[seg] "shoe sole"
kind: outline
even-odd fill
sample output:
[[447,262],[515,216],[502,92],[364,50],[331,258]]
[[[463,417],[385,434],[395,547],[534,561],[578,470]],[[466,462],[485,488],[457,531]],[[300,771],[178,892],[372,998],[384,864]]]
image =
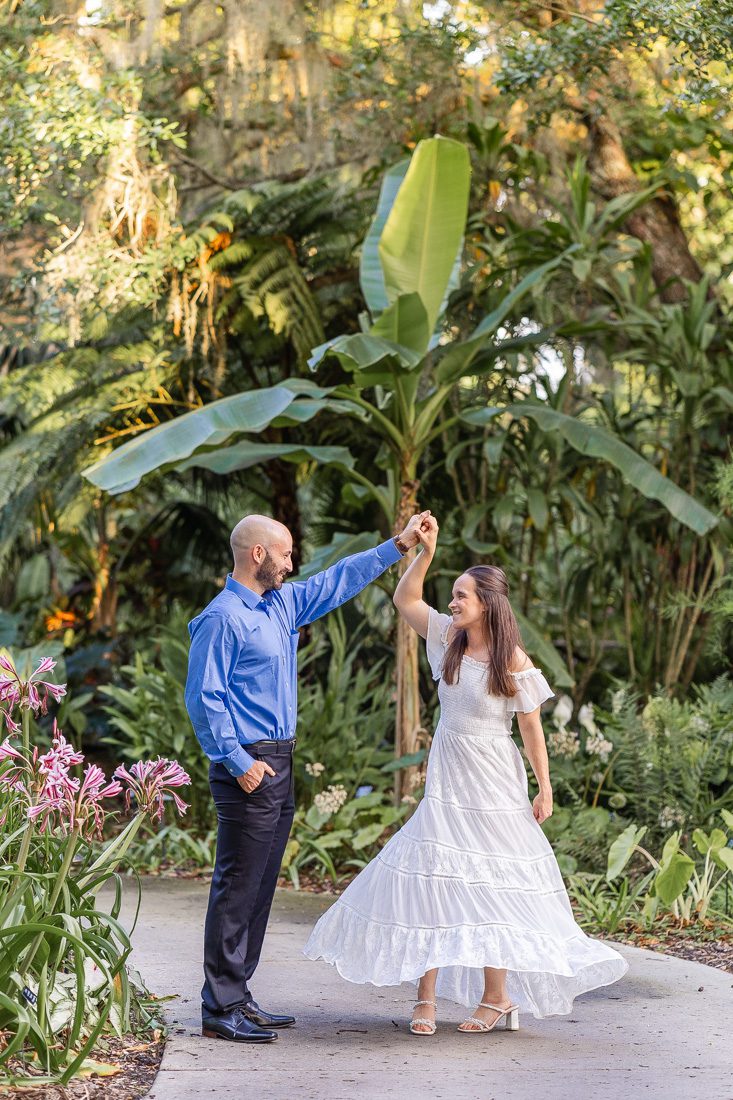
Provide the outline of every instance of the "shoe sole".
[[265,1043],[274,1041],[278,1038],[275,1035],[266,1037],[248,1036],[239,1038],[232,1036],[226,1036],[212,1030],[206,1029],[202,1029],[202,1037],[221,1039],[225,1041],[244,1043]]

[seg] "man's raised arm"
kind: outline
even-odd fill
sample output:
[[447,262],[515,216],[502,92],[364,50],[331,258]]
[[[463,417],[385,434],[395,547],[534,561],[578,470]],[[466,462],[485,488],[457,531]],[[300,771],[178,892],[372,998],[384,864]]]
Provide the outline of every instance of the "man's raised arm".
[[286,587],[294,604],[294,626],[298,628],[314,621],[351,599],[395,562],[418,542],[416,531],[422,522],[430,513],[426,511],[411,517],[400,536],[387,540],[375,548],[348,556],[306,580],[291,582]]

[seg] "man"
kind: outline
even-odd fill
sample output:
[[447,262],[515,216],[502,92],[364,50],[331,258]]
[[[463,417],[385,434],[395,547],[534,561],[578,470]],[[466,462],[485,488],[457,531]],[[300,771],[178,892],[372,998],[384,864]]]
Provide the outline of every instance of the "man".
[[285,526],[265,516],[249,515],[240,521],[231,534],[234,568],[223,589],[189,625],[191,644],[185,699],[194,730],[210,762],[209,778],[218,816],[217,850],[205,927],[202,1034],[240,1042],[267,1042],[277,1039],[276,1029],[294,1024],[294,1017],[266,1012],[254,1000],[248,986],[258,962],[277,880],[294,813],[292,752],[295,744],[298,630],[352,598],[418,542],[417,530],[430,513],[426,511],[412,517],[401,534],[373,549],[347,557],[303,582],[282,583],[292,571],[292,537]]

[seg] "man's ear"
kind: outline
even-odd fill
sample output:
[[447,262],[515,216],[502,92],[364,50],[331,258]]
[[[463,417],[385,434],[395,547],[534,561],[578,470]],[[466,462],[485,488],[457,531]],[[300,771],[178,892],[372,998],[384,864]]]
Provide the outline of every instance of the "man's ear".
[[265,548],[259,544],[252,547],[252,554],[255,561],[258,565],[262,563],[265,559],[267,552]]

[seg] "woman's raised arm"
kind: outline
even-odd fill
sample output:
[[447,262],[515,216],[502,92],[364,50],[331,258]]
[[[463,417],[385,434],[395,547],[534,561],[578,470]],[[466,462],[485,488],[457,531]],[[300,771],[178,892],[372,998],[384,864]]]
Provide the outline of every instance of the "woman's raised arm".
[[429,516],[417,533],[421,550],[400,579],[394,594],[393,601],[399,613],[422,638],[427,638],[429,607],[423,598],[423,585],[426,574],[435,553],[439,528],[434,516]]

